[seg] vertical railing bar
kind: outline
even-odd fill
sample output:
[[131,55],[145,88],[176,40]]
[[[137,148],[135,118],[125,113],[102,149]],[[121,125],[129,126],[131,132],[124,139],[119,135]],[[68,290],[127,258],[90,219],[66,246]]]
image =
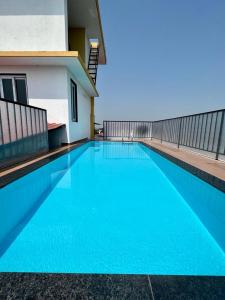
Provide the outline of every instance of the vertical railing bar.
[[185,124],[184,129],[183,142],[183,147],[186,143],[186,137],[187,123],[187,119],[188,118],[184,117],[184,122]]
[[177,138],[178,129],[177,125],[178,127],[178,122],[176,118],[174,121],[174,126],[173,141],[175,143],[177,143]]
[[192,121],[192,134],[191,143],[191,147],[193,147],[193,143],[195,135],[195,125],[196,119],[195,121],[195,116],[193,116]]
[[45,111],[45,122],[46,132],[45,130],[46,136],[46,144],[48,144],[48,126],[47,115],[47,111]]
[[209,145],[210,141],[211,133],[212,122],[213,114],[211,114],[210,125],[208,137],[208,141],[207,145],[208,143],[207,147],[207,151],[209,151]]
[[161,121],[161,142],[162,144],[162,140],[163,128],[163,121]]
[[37,134],[37,125],[36,116],[36,112],[34,108],[33,112],[34,110],[34,116],[35,130],[35,134]]
[[190,131],[189,140],[189,147],[191,147],[192,137],[193,122],[193,116],[191,116],[190,119],[191,120],[190,123],[190,128],[189,133]]
[[180,148],[180,139],[182,127],[182,120],[184,119],[180,118],[179,126],[178,137],[178,142],[177,147]]
[[25,107],[25,114],[26,126],[27,138],[29,135],[28,125],[27,114],[27,107]]
[[199,145],[199,149],[201,149],[201,143],[203,136],[202,137],[203,133],[203,126],[204,120],[204,116],[202,113],[201,118],[201,125],[200,134]]
[[214,129],[214,132],[212,146],[212,152],[214,152],[214,145],[216,133],[217,124],[218,120],[218,114],[220,113],[216,112],[216,117]]
[[200,115],[198,115],[198,118],[197,125],[198,123],[197,127],[197,131],[195,139],[195,149],[197,146],[199,134],[199,125]]
[[206,118],[205,127],[204,133],[203,146],[203,151],[205,148],[205,140],[207,128],[208,118],[208,114],[206,114]]
[[216,155],[215,159],[218,160],[219,156],[220,147],[222,139],[222,133],[224,120],[225,110],[223,110],[222,114],[220,127],[218,139],[217,148]]
[[176,135],[177,129],[177,120],[176,118],[173,122],[173,143],[174,143],[178,142],[176,141],[177,133]]
[[38,110],[38,114],[39,122],[39,135],[41,132],[41,125],[40,114],[40,110]]
[[13,103],[14,118],[15,127],[16,139],[17,142],[18,138],[18,134],[17,127],[16,116],[15,105],[17,104]]
[[198,115],[197,115],[193,118],[195,118],[194,133],[193,142],[192,146],[195,148],[197,136],[198,134]]
[[3,121],[2,123],[2,118],[1,105],[0,108],[0,120],[1,134],[2,145],[4,145],[5,142],[4,141],[3,129],[2,125]]
[[22,117],[21,106],[19,106],[20,110],[20,118],[21,130],[22,138],[24,138],[23,130]]
[[190,119],[191,118],[187,117],[187,128],[186,139],[185,146],[188,146],[189,136],[189,131],[190,123]]
[[8,104],[10,103],[6,102],[6,107],[7,115],[8,127],[10,143],[12,141],[11,136],[11,131],[9,117],[9,113]]
[[33,127],[32,114],[32,108],[29,108],[30,121],[31,129],[31,134],[33,137],[34,133]]

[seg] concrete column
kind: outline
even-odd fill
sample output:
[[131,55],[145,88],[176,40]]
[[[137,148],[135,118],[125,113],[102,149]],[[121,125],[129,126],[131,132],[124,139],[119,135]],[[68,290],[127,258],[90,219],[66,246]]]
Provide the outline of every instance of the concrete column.
[[94,105],[94,97],[91,97],[90,99],[91,103],[91,107],[90,122],[90,138],[92,138],[93,140],[94,136],[94,131],[95,125],[94,127],[95,120]]

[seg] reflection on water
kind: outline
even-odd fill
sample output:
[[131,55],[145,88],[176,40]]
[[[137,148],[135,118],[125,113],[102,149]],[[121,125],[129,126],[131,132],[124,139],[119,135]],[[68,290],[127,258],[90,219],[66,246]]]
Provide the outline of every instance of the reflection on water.
[[[143,160],[148,160],[149,158],[146,152],[144,151],[140,151],[140,147],[138,143],[122,142],[106,142],[102,145],[101,143],[101,145],[103,148],[103,155],[104,159],[124,159]],[[98,142],[96,142],[95,145],[98,145]]]
[[89,144],[85,144],[77,149],[42,167],[10,184],[0,190],[0,218],[1,222],[0,231],[0,256],[1,256],[34,214],[48,195],[53,189],[58,182],[70,168],[79,155],[80,155],[87,149]]
[[225,253],[225,194],[193,175],[156,153],[147,149],[146,153],[149,153],[150,157],[167,177],[175,187],[199,218],[223,250]]

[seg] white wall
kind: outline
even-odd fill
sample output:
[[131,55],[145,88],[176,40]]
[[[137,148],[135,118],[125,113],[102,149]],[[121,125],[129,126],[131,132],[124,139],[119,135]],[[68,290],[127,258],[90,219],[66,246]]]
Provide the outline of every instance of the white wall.
[[[69,107],[69,139],[71,144],[74,141],[86,138],[90,138],[90,119],[91,107],[90,98],[80,86],[76,81],[76,80],[68,71],[67,77],[68,83]],[[78,92],[78,122],[72,122],[71,113],[71,96],[70,83],[71,79],[77,84]]]
[[67,0],[0,0],[0,51],[16,51],[14,50],[22,51],[31,50],[29,51],[62,50],[67,50],[68,43],[67,42],[68,37],[67,16]]
[[[61,123],[66,124],[68,129],[68,104],[67,81],[67,72],[66,68],[62,67],[46,67],[24,66],[25,67],[0,66],[0,73],[25,74],[27,78],[27,83],[29,103],[31,105],[42,108],[47,110],[47,117],[49,123]],[[64,142],[67,142],[68,131],[64,138]]]
[[31,105],[42,108],[47,110],[48,123],[61,123],[66,125],[66,132],[63,143],[71,143],[78,140],[90,137],[90,98],[81,87],[78,83],[77,85],[78,89],[78,122],[72,122],[71,113],[71,97],[70,82],[72,78],[77,83],[75,78],[69,73],[65,67],[39,66],[41,67],[33,66],[16,67],[10,66],[0,66],[0,73],[25,74],[27,78],[27,82],[29,103]]

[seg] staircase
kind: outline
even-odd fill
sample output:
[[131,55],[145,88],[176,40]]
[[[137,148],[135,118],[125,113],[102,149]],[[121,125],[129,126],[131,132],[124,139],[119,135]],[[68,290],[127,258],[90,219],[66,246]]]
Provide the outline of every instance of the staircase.
[[99,57],[99,48],[95,46],[91,46],[90,51],[88,66],[88,69],[89,73],[93,80],[94,84],[96,84],[97,73]]

